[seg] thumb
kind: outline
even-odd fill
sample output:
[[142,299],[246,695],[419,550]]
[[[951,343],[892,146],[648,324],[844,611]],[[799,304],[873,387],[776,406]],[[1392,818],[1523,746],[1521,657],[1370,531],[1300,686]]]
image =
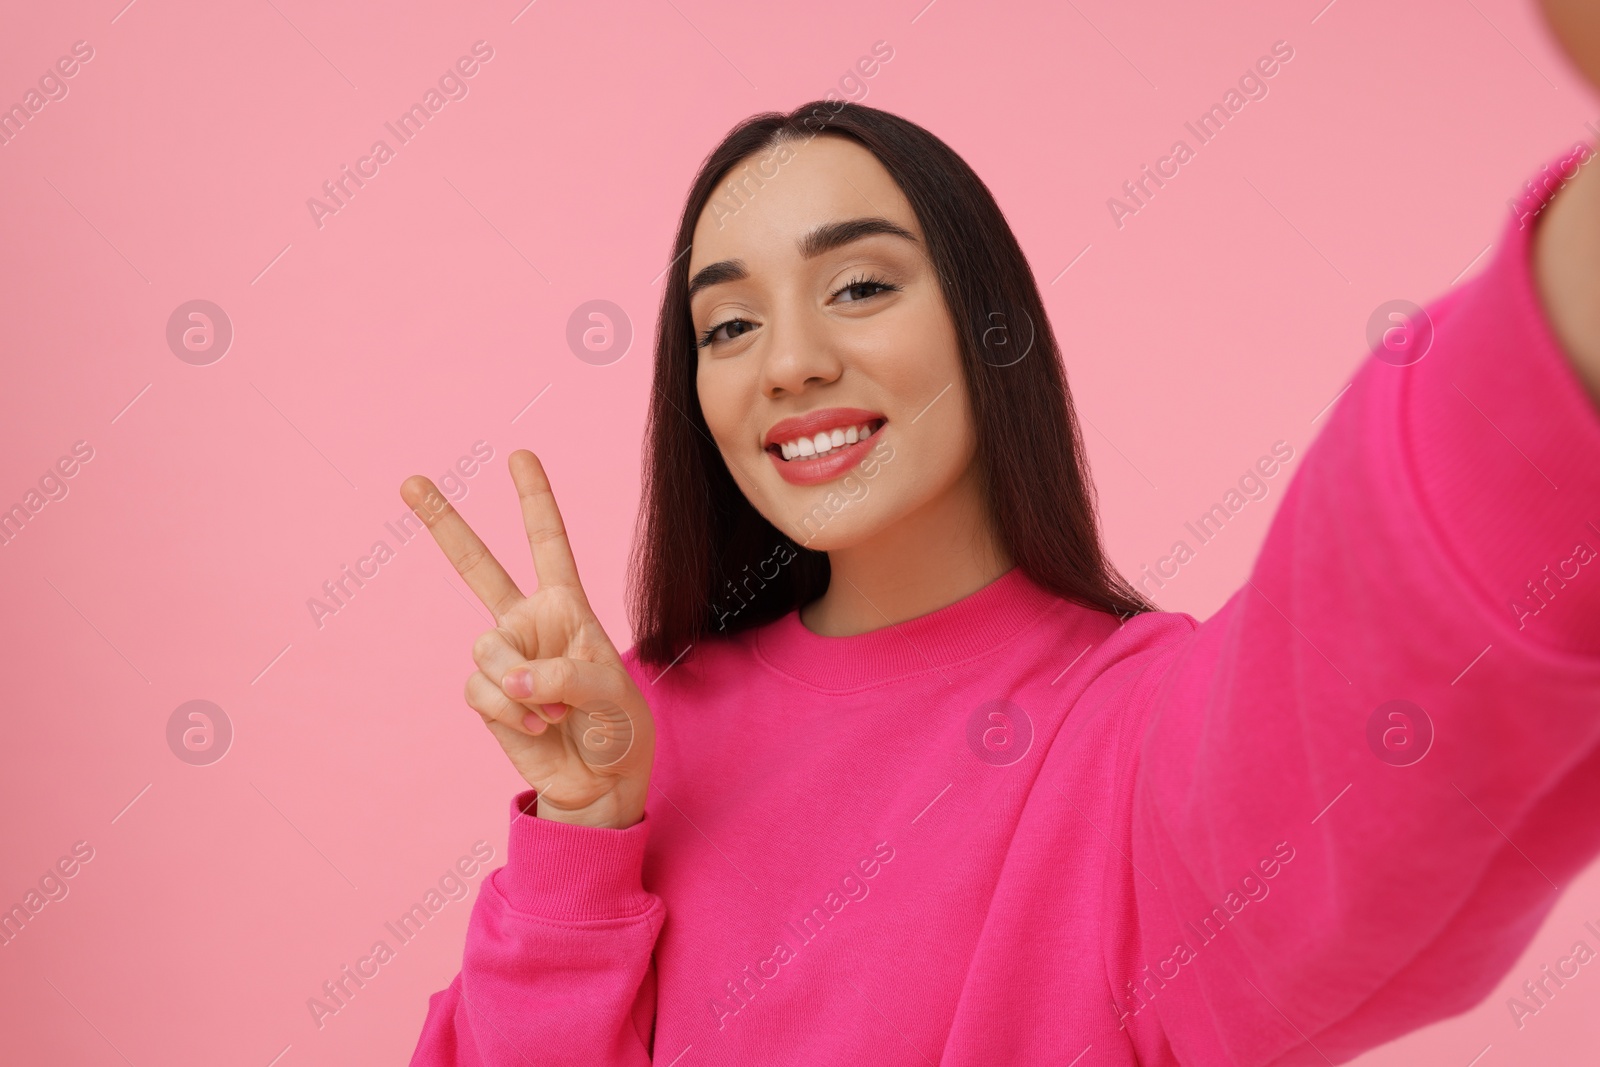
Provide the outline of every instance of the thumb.
[[509,669],[499,683],[508,697],[531,708],[546,705],[577,705],[599,701],[615,703],[624,696],[617,672],[599,664],[571,657],[554,657],[526,661]]

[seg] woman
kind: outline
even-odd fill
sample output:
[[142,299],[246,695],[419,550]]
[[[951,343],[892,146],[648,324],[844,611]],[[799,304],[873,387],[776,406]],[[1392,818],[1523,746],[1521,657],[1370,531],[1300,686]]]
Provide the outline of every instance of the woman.
[[[745,121],[706,159],[687,200],[661,310],[632,603],[637,646],[620,655],[589,610],[544,469],[528,451],[510,457],[540,586],[525,598],[464,522],[419,475],[401,489],[409,505],[438,507],[429,528],[499,625],[478,639],[466,695],[531,788],[513,799],[507,863],[479,891],[459,977],[432,1000],[413,1064],[1293,1064],[1335,1062],[1479,1002],[1516,958],[1565,884],[1600,847],[1600,485],[1600,189],[1590,167],[1537,195],[1482,274],[1432,304],[1433,348],[1417,362],[1370,357],[1297,468],[1248,583],[1209,621],[1157,610],[1113,571],[1100,548],[1082,450],[1046,315],[1021,251],[981,181],[937,138],[901,118],[857,105],[818,104]],[[1591,72],[1595,33],[1573,28],[1565,40]]]

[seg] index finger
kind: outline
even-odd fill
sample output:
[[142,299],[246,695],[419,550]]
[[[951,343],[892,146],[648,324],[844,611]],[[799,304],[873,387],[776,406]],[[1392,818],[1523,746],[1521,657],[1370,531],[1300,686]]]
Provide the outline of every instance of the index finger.
[[508,462],[520,499],[524,521],[540,587],[566,587],[582,593],[581,584],[560,513],[542,464],[531,451],[520,449],[512,452]]
[[522,596],[516,584],[464,519],[425,476],[413,475],[403,482],[400,490],[402,498],[416,515],[423,520],[437,544],[472,591],[499,621]]

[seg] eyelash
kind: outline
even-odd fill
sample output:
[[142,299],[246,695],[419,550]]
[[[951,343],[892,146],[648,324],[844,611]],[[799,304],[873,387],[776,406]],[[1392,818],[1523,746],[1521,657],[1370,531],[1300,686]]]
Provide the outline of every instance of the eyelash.
[[[875,286],[881,291],[900,291],[901,287],[876,277],[869,276],[863,277],[859,276],[831,294],[835,298],[841,294],[855,288],[868,285]],[[747,323],[747,319],[731,318],[710,326],[699,338],[695,346],[697,350],[714,344],[713,335],[721,329],[734,323]],[[873,293],[863,299],[868,299],[879,294]]]

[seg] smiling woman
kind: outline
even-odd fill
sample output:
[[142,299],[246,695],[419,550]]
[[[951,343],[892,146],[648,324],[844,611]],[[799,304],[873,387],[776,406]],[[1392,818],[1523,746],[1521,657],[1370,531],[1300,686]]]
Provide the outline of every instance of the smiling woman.
[[[793,539],[800,557],[739,620],[742,628],[758,626],[806,603],[806,625],[831,636],[858,633],[939,608],[986,584],[1016,564],[1061,598],[1120,615],[1152,609],[1108,564],[1099,543],[1079,430],[1045,309],[1022,251],[981,179],[937,137],[885,112],[847,105],[814,140],[802,127],[814,104],[786,116],[766,115],[747,121],[709,158],[689,195],[676,246],[692,248],[683,272],[670,277],[657,329],[656,383],[646,435],[646,496],[635,564],[636,639],[643,658],[664,663],[706,631],[714,593],[780,535]],[[863,459],[862,430],[916,461],[879,481],[874,507],[854,511],[817,538],[798,524],[821,496],[816,487],[845,474]],[[729,219],[706,209],[722,173],[785,144],[796,154],[763,202]],[[982,357],[995,317],[1040,325],[1032,356],[1000,367]],[[808,459],[823,430],[842,433],[840,454]],[[799,458],[782,456],[783,441],[799,448]],[[909,586],[893,575],[923,575]]]
[[[1430,306],[1436,337],[1426,357],[1399,367],[1371,353],[1295,469],[1248,581],[1210,620],[1155,609],[1106,560],[1070,393],[1038,286],[1000,209],[978,176],[933,133],[885,111],[845,104],[815,133],[818,102],[746,119],[707,158],[689,189],[660,310],[630,599],[636,646],[619,653],[587,603],[547,475],[527,450],[509,457],[540,586],[526,597],[451,507],[432,515],[429,530],[498,624],[478,639],[465,694],[530,788],[511,799],[507,864],[488,877],[473,910],[460,975],[431,1001],[413,1065],[829,1064],[1282,1065],[1337,1062],[1480,1001],[1513,961],[1558,893],[1600,848],[1600,582],[1572,581],[1519,631],[1503,604],[1600,506],[1600,412],[1585,389],[1598,381],[1596,186],[1581,173],[1526,230],[1508,220],[1489,268]],[[1425,757],[1397,764],[1366,739],[1373,713],[1400,700],[1438,723]],[[711,201],[727,174],[790,147],[783,176],[729,217]],[[867,902],[842,923],[838,872],[890,841]],[[987,360],[996,323],[1032,324],[1024,355]],[[806,951],[786,946],[796,916],[811,916]],[[432,489],[418,476],[401,488],[409,503]]]

